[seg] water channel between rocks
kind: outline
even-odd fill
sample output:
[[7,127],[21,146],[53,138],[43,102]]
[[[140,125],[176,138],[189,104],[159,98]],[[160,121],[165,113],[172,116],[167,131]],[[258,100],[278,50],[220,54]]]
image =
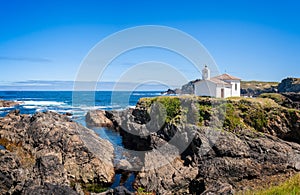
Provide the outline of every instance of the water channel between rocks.
[[[103,127],[88,127],[86,124],[85,119],[81,118],[77,120],[76,121],[84,126],[93,130],[100,138],[108,140],[113,146],[114,148],[114,166],[116,167],[120,160],[128,158],[126,154],[124,154],[125,149],[122,143],[122,138],[120,134],[116,131],[113,129],[111,129]],[[123,186],[130,191],[135,191],[133,187],[133,183],[135,179],[135,173],[133,172],[120,172],[116,170],[117,171],[115,175],[113,185],[112,183],[111,188],[115,188],[119,186]],[[130,161],[130,158],[126,160]]]

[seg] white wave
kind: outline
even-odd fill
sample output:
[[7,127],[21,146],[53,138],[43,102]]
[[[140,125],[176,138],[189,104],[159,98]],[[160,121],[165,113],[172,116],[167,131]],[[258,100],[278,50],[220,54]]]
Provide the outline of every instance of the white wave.
[[113,105],[103,106],[87,106],[81,105],[83,106],[62,106],[62,108],[68,108],[72,110],[79,110],[86,111],[90,110],[105,109],[111,109],[120,107],[119,105],[115,105],[111,106]]
[[35,110],[37,111],[35,112],[44,112],[48,110],[48,109],[43,108],[39,108]]
[[[31,98],[21,98],[18,100],[38,100],[42,98],[33,98],[29,97]],[[16,99],[16,101],[17,101],[17,100]]]
[[48,101],[34,101],[30,100],[32,101],[23,101],[22,100],[23,104],[28,105],[45,106],[58,106],[66,104],[64,102]]
[[165,93],[160,96],[179,96],[179,94],[169,94]]
[[143,93],[137,92],[133,92],[132,95],[139,96],[145,96],[149,95],[147,96],[151,95],[155,95],[159,96],[162,94],[160,92],[152,93],[146,93],[148,92]]
[[70,110],[60,110],[51,109],[47,110],[50,111],[60,113],[68,113],[66,112],[71,113],[73,112]]
[[14,106],[10,106],[12,107],[0,107],[0,110],[6,110],[14,108]]
[[39,107],[35,106],[27,105],[29,106],[23,106],[23,108],[28,109],[34,109]]

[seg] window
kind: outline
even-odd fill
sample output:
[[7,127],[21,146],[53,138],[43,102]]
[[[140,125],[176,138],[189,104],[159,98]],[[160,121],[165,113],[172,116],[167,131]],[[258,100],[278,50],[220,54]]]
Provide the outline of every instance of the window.
[[237,87],[237,83],[235,83],[235,91],[237,91],[238,85]]

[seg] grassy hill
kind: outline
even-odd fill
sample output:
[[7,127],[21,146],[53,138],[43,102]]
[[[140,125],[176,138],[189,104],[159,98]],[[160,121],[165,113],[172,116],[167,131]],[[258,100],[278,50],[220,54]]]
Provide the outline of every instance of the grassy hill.
[[261,90],[273,87],[277,87],[279,83],[280,82],[271,82],[255,81],[241,81],[241,88],[245,88],[243,89],[249,88],[254,90],[255,89],[259,89]]

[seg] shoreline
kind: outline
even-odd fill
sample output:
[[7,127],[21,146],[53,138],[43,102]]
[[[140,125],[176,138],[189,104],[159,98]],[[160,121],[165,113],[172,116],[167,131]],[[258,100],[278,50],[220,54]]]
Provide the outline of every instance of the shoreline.
[[[143,192],[164,193],[173,193],[173,187],[177,185],[178,193],[199,193],[212,192],[216,193],[226,190],[230,193],[248,189],[251,182],[258,184],[263,180],[268,181],[267,173],[275,177],[277,173],[273,170],[280,170],[288,175],[294,175],[300,171],[300,165],[297,160],[300,155],[300,140],[290,140],[290,137],[296,137],[292,133],[297,133],[296,129],[290,129],[288,133],[280,132],[272,135],[272,131],[266,133],[264,128],[272,130],[277,126],[289,128],[295,118],[300,121],[300,111],[283,107],[270,98],[230,98],[224,102],[219,99],[190,96],[160,96],[151,98],[141,98],[135,107],[122,110],[113,110],[97,111],[101,114],[89,115],[99,122],[92,124],[97,127],[110,126],[119,132],[125,148],[135,151],[145,151],[145,156],[135,156],[140,159],[140,165],[135,161],[122,160],[118,166],[112,164],[114,177],[121,173],[121,177],[133,171],[135,175],[132,184],[135,190],[142,189]],[[52,112],[38,113],[31,115],[20,115],[17,111],[13,111],[3,118],[0,118],[2,127],[11,128],[6,121],[13,119],[13,122],[23,121],[25,130],[15,129],[16,133],[9,137],[6,131],[0,130],[0,138],[7,137],[16,139],[12,143],[18,147],[18,137],[23,136],[23,132],[31,132],[28,137],[34,136],[33,131],[25,125],[36,121],[30,118],[42,117],[48,128],[54,124],[63,124],[70,120],[67,116]],[[167,143],[176,133],[186,131],[185,126],[196,133],[197,137],[191,137],[187,148],[178,155],[172,156],[165,153],[164,157],[169,156],[169,162],[165,164],[156,164],[162,162],[159,155],[150,152]],[[230,117],[227,126],[221,131],[209,128],[211,115],[225,104],[227,108],[226,116]],[[255,118],[257,113],[264,112],[270,112],[267,117],[279,113],[284,114],[287,121],[281,120],[279,124],[273,123],[273,118],[267,118],[271,122],[261,124],[266,125],[272,122],[272,126],[262,126],[258,123],[251,123],[255,119],[248,120],[245,113],[253,113]],[[161,124],[154,121],[149,123],[149,116],[160,115],[157,111],[152,115],[150,111],[160,109],[151,106],[159,101],[167,110],[168,114],[164,125],[157,132],[148,134],[147,131],[152,132],[151,128],[157,129]],[[199,158],[198,153],[204,145],[211,151]],[[219,136],[212,146],[207,136],[213,133]],[[184,139],[179,139],[175,145],[167,150],[171,151],[180,147],[180,143],[185,143]],[[77,191],[89,189],[90,184],[81,184],[76,186]],[[112,178],[108,184],[94,183],[100,188],[113,184],[114,180]],[[130,192],[121,186],[105,192],[110,193],[115,190]],[[1,153],[5,156],[12,152],[7,153],[7,145],[5,139],[2,144],[6,147]],[[273,147],[283,148],[291,155],[287,158],[284,152]],[[230,123],[236,121],[236,117],[243,118],[244,123]],[[224,172],[207,172],[208,169],[223,170],[229,170]],[[258,148],[263,148],[264,151],[271,151],[270,155],[259,152]],[[70,190],[74,190],[76,185],[72,184]],[[91,152],[96,148],[91,144]],[[266,159],[266,164],[262,162],[261,158]],[[202,173],[201,177],[196,176],[198,172]],[[196,181],[197,186],[190,186]],[[34,168],[37,161],[30,166]],[[153,166],[157,168],[153,169],[146,168]],[[199,116],[192,120],[191,116]],[[26,151],[33,146],[28,145]],[[105,147],[109,142],[99,147]],[[57,117],[53,122],[52,117]],[[92,144],[89,140],[85,143]],[[200,112],[200,116],[194,114]],[[78,126],[77,121],[73,125]],[[80,140],[88,138],[84,136]],[[111,157],[112,163],[115,157]],[[95,136],[100,137],[93,131]],[[72,177],[68,178],[73,182]],[[184,110],[182,106],[187,106]],[[0,160],[4,157],[0,155]],[[158,181],[163,182],[158,185]],[[281,161],[277,162],[278,157]],[[284,168],[287,163],[288,167]],[[65,121],[57,123],[57,121]]]

